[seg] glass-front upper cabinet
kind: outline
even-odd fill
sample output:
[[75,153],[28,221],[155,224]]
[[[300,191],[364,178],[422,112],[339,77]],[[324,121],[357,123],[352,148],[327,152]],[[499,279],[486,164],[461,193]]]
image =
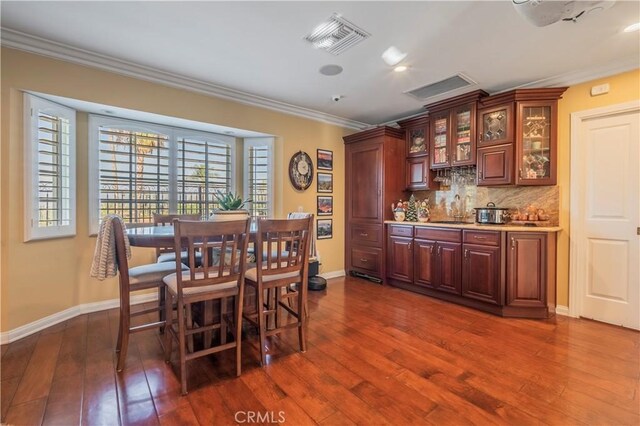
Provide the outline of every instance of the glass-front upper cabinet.
[[497,145],[514,142],[513,119],[513,103],[502,105],[496,107],[481,109],[478,114],[480,123],[480,130],[478,133],[478,147]]
[[555,174],[556,158],[556,124],[554,120],[556,116],[556,102],[519,103],[519,110],[517,126],[518,137],[517,152],[517,184],[538,185],[544,185],[555,184],[556,178]]
[[475,103],[462,106],[452,111],[452,123],[451,166],[475,165],[476,161],[475,128],[476,108]]
[[432,144],[431,151],[431,169],[450,167],[449,154],[450,124],[450,115],[448,110],[434,114],[431,119]]

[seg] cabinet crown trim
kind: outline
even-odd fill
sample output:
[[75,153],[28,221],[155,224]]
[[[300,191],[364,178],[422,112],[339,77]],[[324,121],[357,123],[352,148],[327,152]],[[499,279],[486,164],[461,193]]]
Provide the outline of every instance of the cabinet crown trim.
[[556,88],[546,88],[524,89],[517,89],[506,92],[493,95],[483,98],[480,101],[481,107],[489,107],[509,102],[543,100],[556,100],[561,98],[563,93],[569,88],[567,87],[558,87]]
[[405,135],[404,130],[399,129],[387,126],[383,126],[367,130],[343,137],[344,143],[347,144],[358,142],[364,140],[370,140],[374,138],[388,136],[390,137],[404,140]]
[[489,96],[489,94],[482,90],[478,90],[470,92],[450,98],[437,102],[430,104],[425,105],[424,108],[430,112],[442,110],[472,102],[476,102],[485,97]]

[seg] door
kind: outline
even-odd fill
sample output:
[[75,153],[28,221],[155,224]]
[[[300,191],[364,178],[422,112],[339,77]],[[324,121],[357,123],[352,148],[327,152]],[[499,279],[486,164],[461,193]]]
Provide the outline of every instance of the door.
[[461,243],[439,242],[437,244],[437,290],[461,295]]
[[476,117],[476,104],[472,103],[457,108],[453,110],[452,117],[451,151],[451,166],[476,165],[475,125]]
[[466,244],[463,247],[462,294],[463,296],[490,303],[500,305],[502,304],[500,286],[500,247],[496,247]]
[[406,184],[408,190],[424,190],[429,189],[429,176],[430,172],[429,167],[429,156],[422,156],[424,157],[408,158],[407,161],[407,175]]
[[507,239],[509,246],[507,253],[507,284],[506,305],[513,307],[538,308],[545,308],[547,304],[546,289],[547,260],[546,243],[546,233],[522,232],[507,232]]
[[399,280],[411,283],[413,280],[413,239],[409,238],[390,236],[388,240],[387,251],[387,257],[388,261],[387,266],[387,276]]
[[571,265],[570,291],[576,296],[572,300],[572,314],[640,330],[640,253],[639,249],[640,231],[640,147],[640,102],[636,101],[632,103],[572,114],[571,157]]
[[433,169],[450,167],[449,153],[450,137],[450,111],[448,110],[436,113],[431,119],[431,134],[432,136],[430,141],[431,161],[431,168]]
[[383,147],[382,143],[365,143],[347,145],[347,181],[349,185],[347,200],[350,204],[349,219],[355,221],[369,221],[381,223],[383,219],[382,195],[381,191],[382,183],[382,168],[383,160],[382,153]]
[[414,259],[414,268],[415,284],[431,288],[435,288],[435,263],[436,241],[420,240],[416,239],[414,242],[414,248],[415,252]]
[[497,145],[514,142],[513,115],[513,104],[508,104],[490,108],[481,109],[478,113],[480,130],[478,137],[478,148],[486,146]]
[[513,144],[502,145],[478,148],[477,153],[477,186],[503,185],[513,184]]

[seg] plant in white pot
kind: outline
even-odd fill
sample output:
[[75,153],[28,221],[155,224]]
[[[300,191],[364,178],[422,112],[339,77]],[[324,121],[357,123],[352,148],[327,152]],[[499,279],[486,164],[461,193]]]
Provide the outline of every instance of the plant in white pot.
[[243,200],[241,196],[237,195],[232,192],[223,193],[223,192],[219,190],[214,193],[214,197],[219,204],[219,208],[214,210],[211,214],[210,220],[219,221],[241,220],[249,217],[249,211],[244,208],[245,204],[252,201],[250,198]]

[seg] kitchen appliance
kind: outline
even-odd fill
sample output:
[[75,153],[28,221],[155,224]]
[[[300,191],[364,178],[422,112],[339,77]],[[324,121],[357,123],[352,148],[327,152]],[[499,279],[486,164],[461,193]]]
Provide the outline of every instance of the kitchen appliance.
[[496,207],[493,202],[489,202],[485,207],[475,208],[476,223],[483,224],[506,224],[509,219],[509,214],[507,208],[502,208]]

